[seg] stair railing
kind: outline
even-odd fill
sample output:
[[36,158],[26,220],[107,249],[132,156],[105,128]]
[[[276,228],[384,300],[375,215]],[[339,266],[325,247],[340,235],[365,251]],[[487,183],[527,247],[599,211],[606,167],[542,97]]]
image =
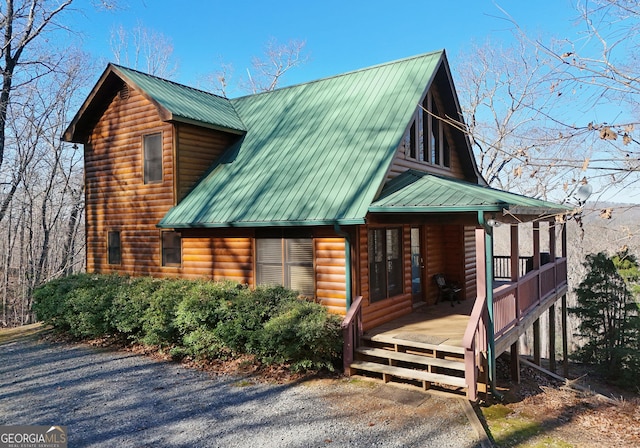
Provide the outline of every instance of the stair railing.
[[343,333],[343,367],[346,375],[351,375],[351,364],[353,363],[355,356],[355,350],[360,344],[363,333],[362,310],[362,296],[358,296],[353,302],[346,315],[341,325]]
[[486,298],[478,297],[471,312],[470,319],[463,338],[463,346],[465,350],[464,358],[465,362],[465,377],[467,384],[467,396],[470,401],[476,401],[478,397],[478,384],[479,372],[485,368],[487,348],[486,326],[488,319],[488,315],[486,303]]

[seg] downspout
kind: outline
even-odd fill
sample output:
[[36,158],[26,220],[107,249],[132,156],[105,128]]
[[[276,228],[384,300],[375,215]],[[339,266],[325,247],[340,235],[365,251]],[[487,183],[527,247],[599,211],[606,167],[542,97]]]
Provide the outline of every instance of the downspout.
[[347,313],[350,308],[352,301],[352,285],[351,254],[351,239],[349,234],[345,231],[341,229],[339,224],[334,224],[334,229],[337,234],[345,238],[345,263],[346,295],[346,307]]
[[493,289],[493,279],[494,275],[493,268],[493,227],[486,223],[483,211],[478,211],[478,221],[485,231],[485,261],[486,279],[485,283],[486,293],[486,299],[488,315],[487,336],[488,354],[487,354],[489,381],[492,394],[498,397],[502,395],[498,393],[495,386],[496,372],[496,359],[495,352],[494,329]]

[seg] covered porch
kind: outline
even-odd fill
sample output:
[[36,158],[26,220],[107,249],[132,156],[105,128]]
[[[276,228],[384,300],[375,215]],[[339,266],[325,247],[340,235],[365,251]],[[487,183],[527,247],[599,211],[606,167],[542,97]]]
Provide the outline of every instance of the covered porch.
[[[511,255],[492,255],[493,244],[491,229],[478,228],[476,232],[476,260],[492,260],[488,263],[477,262],[476,283],[477,297],[456,303],[446,301],[418,307],[413,312],[362,332],[362,298],[357,298],[344,321],[345,353],[345,370],[348,374],[360,371],[381,375],[384,382],[397,378],[420,383],[426,389],[434,383],[466,393],[469,399],[476,400],[479,392],[487,392],[495,377],[495,357],[509,349],[513,355],[512,374],[518,376],[518,338],[529,328],[533,327],[534,343],[534,358],[539,359],[540,348],[539,321],[542,314],[549,311],[550,332],[549,337],[550,353],[555,353],[555,303],[562,298],[562,313],[566,315],[567,269],[565,226],[560,232],[560,253],[556,254],[556,226],[551,222],[545,248],[541,251],[539,223],[533,223],[533,256],[520,257],[518,225],[511,225]],[[567,359],[566,323],[562,328],[563,344],[563,359]]]

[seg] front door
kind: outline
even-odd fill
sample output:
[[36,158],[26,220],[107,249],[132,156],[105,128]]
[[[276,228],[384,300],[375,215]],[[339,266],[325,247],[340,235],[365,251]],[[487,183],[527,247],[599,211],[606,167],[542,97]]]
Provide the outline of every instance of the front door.
[[424,296],[423,278],[424,266],[424,257],[421,239],[421,228],[417,227],[413,227],[411,230],[411,261],[412,283],[412,297],[414,305],[425,301]]

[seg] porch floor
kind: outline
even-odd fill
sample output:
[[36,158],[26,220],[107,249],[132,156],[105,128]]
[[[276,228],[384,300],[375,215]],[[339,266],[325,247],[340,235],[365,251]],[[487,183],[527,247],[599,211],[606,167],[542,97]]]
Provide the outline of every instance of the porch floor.
[[461,347],[463,338],[473,306],[474,300],[462,300],[460,304],[455,303],[452,307],[450,302],[442,302],[435,305],[425,305],[415,310],[410,314],[406,315],[387,323],[369,330],[364,334],[369,337],[380,335],[392,338],[415,340],[419,342],[425,342],[436,345],[443,345]]

